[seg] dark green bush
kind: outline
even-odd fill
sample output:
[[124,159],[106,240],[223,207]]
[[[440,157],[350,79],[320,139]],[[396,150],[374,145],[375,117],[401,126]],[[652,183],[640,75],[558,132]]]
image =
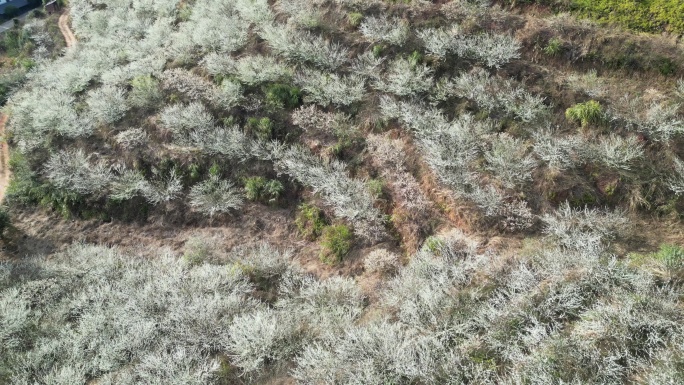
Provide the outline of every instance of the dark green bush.
[[676,33],[684,32],[684,3],[680,0],[572,0],[571,7],[581,15],[605,23],[615,23],[634,30],[648,32],[670,31]]
[[263,89],[267,105],[274,108],[294,108],[300,105],[302,100],[301,90],[298,87],[280,83],[275,83],[264,87]]
[[579,103],[567,109],[565,113],[567,119],[574,122],[579,122],[583,128],[584,127],[590,124],[596,124],[601,123],[604,119],[604,115],[603,110],[599,102],[592,100],[583,103]]
[[254,201],[260,201],[270,203],[275,203],[284,190],[284,188],[281,182],[277,180],[271,180],[258,176],[245,178],[245,183],[244,187],[246,192],[247,199]]
[[320,236],[326,223],[324,215],[320,209],[312,205],[304,203],[299,206],[299,210],[295,220],[295,222],[301,235],[309,240],[314,240]]
[[341,224],[328,226],[323,229],[321,244],[323,248],[320,258],[322,261],[328,264],[334,264],[340,262],[345,255],[349,252],[352,242],[352,233],[348,226]]
[[10,227],[11,223],[11,220],[9,214],[4,207],[0,207],[0,238],[2,238],[6,229]]
[[563,49],[563,45],[562,41],[558,38],[554,38],[550,39],[547,45],[543,48],[543,52],[547,55],[551,56],[555,56],[559,55],[562,51]]
[[355,27],[359,26],[364,17],[365,16],[361,13],[357,12],[352,12],[347,15],[347,19],[350,25]]
[[270,118],[266,117],[260,118],[253,117],[248,119],[247,123],[247,127],[250,132],[256,137],[261,140],[267,141],[273,138],[273,123]]

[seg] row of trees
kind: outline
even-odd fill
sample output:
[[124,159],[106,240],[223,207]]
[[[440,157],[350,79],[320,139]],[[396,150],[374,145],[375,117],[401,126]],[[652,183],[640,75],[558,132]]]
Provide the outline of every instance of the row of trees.
[[[617,212],[564,208],[542,219],[549,238],[529,252],[510,259],[486,252],[478,254],[478,244],[456,229],[432,239],[402,268],[398,256],[380,248],[366,256],[366,274],[382,274],[388,281],[375,296],[379,301],[369,308],[358,282],[338,276],[320,280],[306,274],[292,261],[293,255],[263,244],[233,250],[222,265],[218,261],[216,239],[198,238],[186,244],[185,258],[177,259],[169,255],[143,259],[106,247],[75,245],[56,256],[0,264],[0,379],[18,384],[33,383],[84,384],[93,380],[107,384],[149,383],[192,384],[250,382],[277,372],[284,376],[283,367],[301,384],[404,383],[563,384],[675,383],[681,376],[684,313],[681,309],[683,250],[668,246],[655,255],[634,255],[618,262],[606,249],[611,240],[625,235],[627,221]],[[231,374],[228,364],[240,370]]]

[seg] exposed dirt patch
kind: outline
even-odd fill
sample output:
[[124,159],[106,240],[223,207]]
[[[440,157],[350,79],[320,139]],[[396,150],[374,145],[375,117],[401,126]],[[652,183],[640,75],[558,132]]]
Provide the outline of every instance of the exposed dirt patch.
[[7,188],[9,184],[11,173],[9,165],[9,158],[10,156],[8,143],[4,139],[5,129],[5,125],[7,121],[7,116],[3,114],[0,117],[0,138],[3,138],[0,144],[1,148],[0,151],[0,202],[2,202],[4,198]]
[[68,22],[69,14],[64,12],[59,18],[58,26],[63,35],[66,42],[67,47],[71,47],[75,45],[77,41],[75,36],[69,26]]

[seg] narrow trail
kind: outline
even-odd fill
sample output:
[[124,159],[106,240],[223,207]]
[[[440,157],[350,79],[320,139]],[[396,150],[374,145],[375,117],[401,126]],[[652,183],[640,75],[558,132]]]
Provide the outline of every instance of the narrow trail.
[[4,137],[0,145],[1,146],[0,153],[0,202],[2,202],[4,198],[7,188],[9,184],[11,173],[9,165],[9,148],[8,143],[4,140],[5,130],[5,125],[8,117],[4,114],[0,116],[0,137]]
[[71,30],[69,26],[68,21],[69,16],[68,13],[64,13],[59,17],[58,26],[65,39],[67,47],[71,47],[75,45],[77,41],[75,36]]

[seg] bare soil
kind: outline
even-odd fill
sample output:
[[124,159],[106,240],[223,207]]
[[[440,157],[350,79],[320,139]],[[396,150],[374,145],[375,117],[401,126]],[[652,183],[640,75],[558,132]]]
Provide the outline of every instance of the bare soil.
[[7,119],[6,115],[2,114],[0,117],[0,135],[3,139],[0,143],[1,148],[0,151],[0,202],[2,202],[4,198],[10,180],[11,172],[9,165],[9,147],[7,142],[4,137],[5,131],[5,126]]
[[68,13],[63,13],[59,18],[58,26],[64,37],[66,42],[67,47],[71,47],[75,45],[77,41],[75,36],[69,26],[68,21],[69,16]]

